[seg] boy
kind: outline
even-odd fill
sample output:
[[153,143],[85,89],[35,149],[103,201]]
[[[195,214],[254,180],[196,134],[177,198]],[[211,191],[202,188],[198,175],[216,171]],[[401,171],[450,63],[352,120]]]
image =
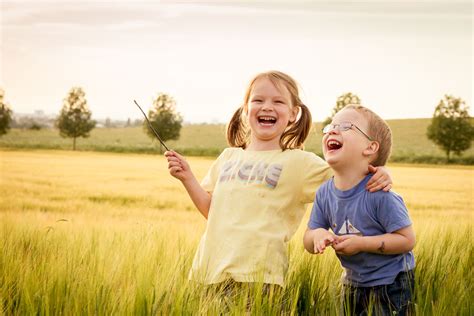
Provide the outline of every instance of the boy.
[[309,253],[320,254],[329,246],[333,247],[345,271],[343,278],[343,306],[345,314],[404,315],[410,313],[414,282],[414,257],[411,251],[415,244],[415,235],[405,206],[401,197],[394,193],[381,191],[370,193],[363,188],[372,175],[366,175],[367,165],[384,166],[389,156],[391,148],[391,132],[386,122],[367,108],[356,105],[348,105],[334,116],[333,121],[323,129],[323,152],[326,160],[334,172],[333,178],[324,183],[317,192],[307,230],[304,236],[304,246]]

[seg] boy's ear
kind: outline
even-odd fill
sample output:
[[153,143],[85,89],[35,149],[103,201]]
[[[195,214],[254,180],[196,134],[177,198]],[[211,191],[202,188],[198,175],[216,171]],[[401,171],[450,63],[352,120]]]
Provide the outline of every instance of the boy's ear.
[[378,142],[376,141],[371,141],[370,143],[363,152],[364,155],[369,156],[377,154],[378,151],[380,146]]

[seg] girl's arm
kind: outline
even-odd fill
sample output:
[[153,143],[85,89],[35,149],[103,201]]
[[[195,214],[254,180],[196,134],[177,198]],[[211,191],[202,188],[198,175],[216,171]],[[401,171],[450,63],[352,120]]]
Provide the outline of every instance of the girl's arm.
[[332,245],[338,254],[349,255],[353,255],[362,252],[366,252],[382,254],[399,254],[409,252],[414,248],[416,241],[414,230],[411,225],[394,232],[376,236],[367,236],[345,235],[337,237],[337,244]]
[[366,189],[371,192],[375,192],[383,189],[383,191],[388,192],[392,187],[392,180],[387,168],[383,166],[376,167],[369,165],[368,171],[374,174],[368,182],[366,186]]
[[181,181],[188,193],[192,200],[194,204],[202,215],[207,219],[209,211],[212,195],[208,192],[204,190],[192,172],[190,167],[184,158],[184,157],[173,151],[168,151],[164,153],[168,161],[168,168],[171,175]]

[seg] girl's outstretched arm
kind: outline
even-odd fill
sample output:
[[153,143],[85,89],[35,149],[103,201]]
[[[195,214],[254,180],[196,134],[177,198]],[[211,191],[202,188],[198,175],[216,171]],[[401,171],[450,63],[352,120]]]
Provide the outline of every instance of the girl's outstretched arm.
[[169,171],[172,176],[180,180],[184,186],[192,200],[194,204],[202,215],[207,219],[212,196],[210,193],[204,190],[193,174],[189,165],[184,158],[184,157],[175,152],[173,150],[165,152],[165,157],[167,158]]

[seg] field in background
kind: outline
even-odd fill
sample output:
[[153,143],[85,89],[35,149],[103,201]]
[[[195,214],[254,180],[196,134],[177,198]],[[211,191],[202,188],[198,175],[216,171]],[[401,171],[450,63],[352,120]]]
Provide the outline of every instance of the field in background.
[[[205,220],[194,208],[179,182],[168,175],[166,163],[162,156],[60,151],[0,151],[0,210],[0,305],[4,314],[216,314],[223,311],[239,315],[249,310],[253,315],[282,314],[336,314],[338,305],[340,266],[331,251],[321,256],[311,256],[303,251],[302,242],[303,224],[290,244],[290,270],[285,291],[263,296],[258,286],[240,289],[231,300],[220,294],[219,289],[204,289],[186,280],[198,241],[205,228]],[[413,168],[391,165],[391,169],[396,191],[403,196],[413,220],[418,242],[415,251],[417,263],[416,294],[417,311],[419,315],[471,315],[474,308],[474,285],[472,229],[474,168],[470,167]],[[198,178],[202,178],[213,160],[204,158],[189,158]]]
[[[391,162],[402,162],[445,163],[445,154],[426,137],[426,130],[431,119],[406,119],[404,120],[389,120],[388,122],[393,131],[394,142]],[[77,150],[116,152],[155,153],[159,151],[159,144],[147,137],[140,126],[131,128],[97,128],[92,131],[90,137],[85,139],[79,138],[77,142]],[[170,147],[186,155],[199,156],[217,156],[226,147],[225,126],[213,124],[184,125],[179,140],[167,142]],[[0,138],[0,147],[9,148],[63,149],[72,150],[72,140],[61,138],[58,131],[53,129],[43,129],[38,131],[14,129]],[[306,143],[306,150],[321,154],[321,125],[316,123]],[[474,146],[464,153],[462,159],[456,158],[455,163],[474,164]]]

